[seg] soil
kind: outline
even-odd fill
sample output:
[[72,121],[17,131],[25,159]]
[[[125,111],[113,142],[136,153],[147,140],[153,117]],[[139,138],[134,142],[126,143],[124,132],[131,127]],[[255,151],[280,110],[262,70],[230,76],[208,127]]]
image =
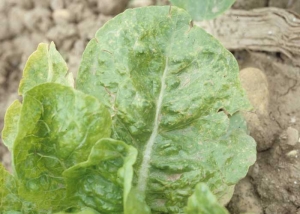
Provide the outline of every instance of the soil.
[[[263,214],[300,214],[300,145],[299,141],[300,117],[300,67],[293,66],[286,57],[279,53],[257,52],[243,50],[233,52],[239,63],[241,70],[248,67],[259,69],[246,76],[247,90],[256,102],[254,111],[246,113],[248,117],[250,132],[257,142],[257,161],[250,169],[248,175],[236,185],[234,196],[227,207],[232,214],[248,213]],[[72,0],[68,1],[64,0],[0,0],[0,130],[2,130],[4,114],[6,109],[14,99],[18,98],[17,90],[22,70],[28,57],[36,48],[38,43],[54,41],[58,49],[67,61],[70,71],[76,75],[82,52],[88,41],[93,37],[95,33],[106,21],[126,8],[128,0]],[[237,0],[232,8],[249,10],[255,8],[272,6],[289,9],[296,13],[300,14],[300,0]],[[166,0],[133,0],[128,3],[130,7],[142,6],[154,4],[167,4]],[[8,169],[10,166],[10,155],[0,141],[0,158]],[[261,109],[259,99],[264,103]],[[267,90],[256,90],[265,87]]]

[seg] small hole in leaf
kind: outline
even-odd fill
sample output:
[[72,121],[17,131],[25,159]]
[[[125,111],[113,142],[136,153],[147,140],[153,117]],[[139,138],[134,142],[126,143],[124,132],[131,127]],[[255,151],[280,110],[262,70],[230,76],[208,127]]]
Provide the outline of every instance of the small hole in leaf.
[[225,108],[220,108],[220,110],[219,108],[217,112],[224,112],[227,116],[228,118],[230,115],[226,110]]

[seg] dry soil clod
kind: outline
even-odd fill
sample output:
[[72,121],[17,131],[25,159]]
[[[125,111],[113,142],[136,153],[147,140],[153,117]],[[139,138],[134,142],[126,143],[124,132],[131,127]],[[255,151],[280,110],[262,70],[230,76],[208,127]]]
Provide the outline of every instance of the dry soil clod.
[[269,106],[269,97],[268,82],[266,77],[264,73],[260,70],[256,68],[246,68],[240,71],[240,78],[242,86],[245,90],[248,98],[253,106],[253,110],[249,112],[245,112],[243,113],[248,125],[249,130],[251,135],[258,143],[257,147],[258,151],[261,151],[269,148],[272,143],[271,137],[268,137],[267,129],[265,128],[268,122]]

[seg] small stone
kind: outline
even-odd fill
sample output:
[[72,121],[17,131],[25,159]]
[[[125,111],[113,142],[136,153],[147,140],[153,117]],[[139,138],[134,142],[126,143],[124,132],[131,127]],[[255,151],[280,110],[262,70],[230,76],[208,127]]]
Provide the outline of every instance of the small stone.
[[297,120],[296,117],[293,117],[290,119],[290,123],[295,124]]
[[115,15],[122,12],[126,9],[127,3],[128,5],[129,0],[113,0],[115,1],[109,0],[99,0],[98,3],[98,11],[103,14],[106,15]]
[[298,130],[295,129],[291,127],[288,127],[287,132],[286,130],[287,134],[287,143],[288,145],[295,146],[298,142],[299,138],[299,134]]
[[260,70],[256,68],[252,68],[250,67],[244,69],[240,71],[240,79],[243,87],[246,91],[248,97],[255,111],[260,114],[268,114],[269,96],[268,83],[265,73]]
[[256,68],[250,68],[246,68],[240,71],[239,78],[240,76],[241,83],[253,108],[252,112],[242,112],[246,120],[250,134],[257,142],[257,150],[262,151],[268,149],[272,145],[273,139],[274,134],[269,130],[265,128],[274,122],[270,120],[269,115],[269,97],[268,82],[266,76],[263,71]]
[[55,10],[52,14],[53,20],[54,20],[56,24],[62,24],[69,23],[71,19],[71,15],[69,11],[65,9],[59,9]]
[[53,10],[57,10],[65,8],[64,7],[64,1],[62,0],[52,0],[50,3],[50,8]]
[[130,8],[134,8],[148,6],[153,5],[153,1],[151,0],[134,0],[130,2],[129,6]]
[[289,152],[285,155],[288,157],[295,158],[297,158],[298,152],[297,150],[293,150]]

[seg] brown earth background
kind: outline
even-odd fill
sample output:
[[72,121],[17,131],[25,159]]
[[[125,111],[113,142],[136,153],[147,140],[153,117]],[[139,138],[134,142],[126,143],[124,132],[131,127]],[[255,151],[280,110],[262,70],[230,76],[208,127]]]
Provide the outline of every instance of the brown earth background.
[[[231,214],[249,213],[262,214],[300,214],[300,145],[299,141],[300,119],[300,62],[295,63],[281,51],[252,50],[244,47],[231,50],[238,61],[241,70],[247,67],[253,68],[241,71],[241,80],[255,109],[251,112],[245,113],[249,124],[250,133],[257,142],[258,157],[256,162],[250,169],[247,177],[240,181],[236,187],[233,197],[227,206]],[[104,23],[128,7],[135,7],[169,3],[165,0],[113,0],[0,0],[0,130],[2,130],[5,111],[14,99],[18,98],[17,91],[23,68],[28,57],[36,48],[39,43],[44,42],[48,43],[54,41],[58,49],[68,63],[70,71],[76,74],[82,54],[87,43]],[[292,12],[297,18],[300,13],[300,0],[237,0],[232,8],[251,12],[254,8],[266,8],[273,7],[282,8]],[[0,138],[0,159],[9,170],[10,167],[10,155],[7,150],[2,144]],[[296,28],[297,41],[294,46],[300,51],[300,28]],[[266,30],[266,34],[272,32],[259,27],[255,31],[259,32]],[[276,36],[279,45],[286,46],[279,42],[284,39]],[[255,32],[245,32],[241,35],[247,35]]]

